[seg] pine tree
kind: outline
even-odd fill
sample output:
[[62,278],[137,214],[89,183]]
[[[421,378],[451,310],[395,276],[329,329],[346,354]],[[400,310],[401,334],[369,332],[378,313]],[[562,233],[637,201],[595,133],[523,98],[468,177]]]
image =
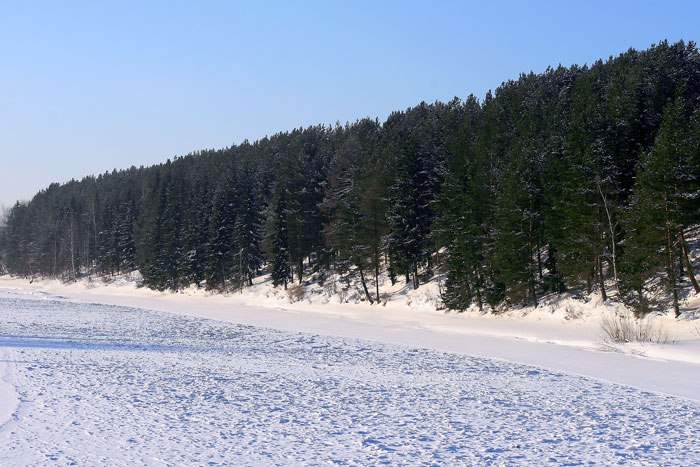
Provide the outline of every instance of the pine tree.
[[359,200],[361,219],[359,234],[367,262],[367,268],[373,271],[375,300],[380,302],[379,282],[383,244],[383,240],[388,232],[386,217],[387,208],[385,200],[385,185],[382,181],[382,177],[378,169],[374,174],[365,176],[362,181],[362,194]]
[[363,157],[361,144],[358,135],[351,134],[334,156],[329,165],[326,183],[324,200],[321,206],[331,219],[325,230],[327,242],[333,256],[335,268],[348,284],[351,278],[358,276],[366,298],[372,304],[374,300],[367,287],[367,271],[371,268],[370,237],[365,220],[362,203],[362,189],[360,185],[361,173],[360,166]]
[[538,266],[535,259],[537,254],[539,231],[541,227],[540,204],[540,191],[535,174],[518,161],[514,161],[505,175],[496,210],[494,241],[494,266],[499,279],[505,285],[507,297],[512,303],[522,303],[529,302],[536,306],[538,302],[537,283]]
[[383,127],[383,157],[391,175],[387,196],[389,232],[387,236],[387,246],[391,262],[390,269],[391,276],[396,272],[403,274],[415,289],[419,286],[419,270],[426,266],[425,272],[431,274],[431,256],[433,243],[432,226],[438,213],[436,202],[445,172],[446,143],[447,127],[458,121],[452,113],[457,100],[449,105],[437,104],[430,106],[424,102],[414,108],[410,108],[405,112],[395,112],[390,115]]
[[396,178],[389,190],[389,247],[394,263],[398,270],[405,274],[407,279],[411,281],[413,288],[417,289],[419,285],[418,270],[426,262],[430,236],[432,194],[428,189],[427,173],[424,171],[422,153],[404,152],[399,157],[396,169]]
[[606,140],[607,114],[604,95],[606,76],[603,62],[597,62],[586,76],[577,82],[572,95],[572,113],[571,122],[565,136],[564,151],[561,158],[551,161],[553,180],[547,191],[547,204],[553,208],[545,220],[546,230],[554,247],[560,254],[558,263],[571,289],[585,284],[587,294],[592,293],[595,281],[603,299],[608,298],[605,283],[606,276],[612,276],[617,283],[618,248],[621,235],[618,216],[624,193],[624,170],[615,151]]
[[120,261],[116,227],[117,222],[113,213],[113,208],[111,203],[107,203],[104,209],[102,217],[102,223],[98,232],[98,240],[99,246],[97,259],[100,271],[104,274],[108,274],[119,273],[119,267]]
[[468,107],[465,120],[456,143],[454,155],[449,161],[448,167],[449,171],[440,198],[441,214],[438,227],[448,239],[447,246],[447,258],[448,272],[442,298],[448,308],[463,311],[474,302],[482,310],[487,300],[485,286],[487,281],[486,258],[490,213],[492,202],[489,189],[487,160],[484,152],[477,151],[475,137],[479,123],[481,111],[479,104],[473,96],[465,102]]
[[286,171],[284,185],[288,191],[286,199],[288,247],[288,253],[295,268],[298,282],[302,282],[305,270],[305,259],[312,266],[318,266],[313,263],[323,256],[324,245],[323,234],[323,218],[319,206],[323,201],[323,185],[325,160],[327,156],[326,148],[329,131],[324,125],[301,130],[295,130],[291,135],[290,154],[281,170]]
[[209,229],[209,236],[208,249],[205,267],[206,284],[208,289],[226,289],[233,268],[235,251],[233,251],[235,239],[234,231],[240,199],[233,177],[229,177],[226,183],[215,195],[213,203]]
[[242,195],[233,229],[233,236],[235,240],[235,252],[236,258],[233,265],[237,279],[240,284],[252,285],[252,281],[264,262],[264,255],[260,247],[262,222],[261,216],[262,202],[257,195],[256,177],[252,170],[243,170],[240,191]]
[[[627,291],[637,292],[632,298],[640,297],[648,281],[658,272],[663,271],[662,287],[671,298],[672,306],[676,317],[680,316],[679,299],[679,267],[678,248],[685,217],[684,206],[687,193],[692,192],[694,183],[688,175],[694,171],[694,167],[686,165],[694,157],[687,152],[691,145],[688,135],[687,108],[681,94],[675,101],[667,106],[654,147],[639,160],[637,171],[637,180],[633,190],[626,225],[627,234],[624,271]],[[641,312],[647,311],[640,307]]]
[[128,272],[133,271],[136,267],[136,250],[134,238],[134,232],[137,216],[137,211],[135,203],[129,192],[126,199],[121,203],[120,210],[115,226],[116,246],[118,253],[118,270],[122,272]]
[[209,227],[211,220],[211,207],[210,190],[208,178],[206,176],[195,181],[196,188],[192,191],[188,207],[185,211],[185,224],[183,230],[183,254],[180,267],[183,271],[183,277],[186,283],[199,285],[205,278],[205,267],[207,260],[207,251],[209,235]]
[[274,206],[272,212],[272,216],[270,232],[272,247],[271,254],[272,258],[271,267],[271,276],[274,286],[284,285],[285,291],[287,288],[287,283],[292,280],[288,247],[287,208],[286,196],[287,197],[286,187],[278,181],[273,200]]

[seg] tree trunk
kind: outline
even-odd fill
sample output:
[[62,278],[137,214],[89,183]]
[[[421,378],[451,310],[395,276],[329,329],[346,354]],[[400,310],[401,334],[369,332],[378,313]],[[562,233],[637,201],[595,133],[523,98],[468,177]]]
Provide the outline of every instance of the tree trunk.
[[534,276],[530,272],[530,290],[534,306],[537,307],[538,305],[538,301],[536,293]]
[[54,238],[54,245],[53,252],[54,250],[53,261],[53,267],[52,274],[53,276],[57,276],[57,263],[58,247],[57,243],[58,243],[57,235],[55,233]]
[[303,256],[302,250],[303,252],[302,244],[303,246],[302,237],[302,232],[301,223],[297,221],[297,245],[298,249],[297,251],[299,258],[297,266],[297,270],[299,283],[300,286],[302,284],[303,274]]
[[475,266],[474,267],[474,271],[475,283],[476,295],[477,303],[480,313],[483,309],[483,302],[481,294],[480,285],[480,278],[477,267]]
[[74,224],[73,215],[71,211],[70,216],[70,250],[71,258],[72,280],[75,281],[76,279],[75,253],[74,238]]
[[603,301],[607,301],[608,298],[606,293],[605,284],[602,267],[602,260],[599,255],[596,261],[598,272],[599,284]]
[[682,259],[686,262],[687,273],[692,284],[696,294],[700,293],[700,287],[695,277],[691,262],[690,262],[687,251],[687,247],[684,236],[684,228],[679,229],[680,235],[681,250],[682,254]]
[[439,246],[436,238],[435,244],[436,262],[435,269],[435,273],[437,277],[438,283],[439,295],[442,296],[443,290],[442,292],[442,287],[440,271],[440,265]]
[[378,303],[380,302],[379,283],[379,278],[380,270],[379,266],[380,256],[379,252],[376,248],[375,251],[374,257],[375,261],[375,283],[376,295],[376,299]]
[[608,204],[607,198],[604,194],[601,186],[600,181],[597,181],[598,190],[604,203],[605,210],[607,215],[610,238],[611,246],[611,260],[613,271],[613,276],[616,288],[618,291],[618,297],[619,295],[619,285],[617,269],[616,239],[615,231],[618,223],[613,223],[612,216]]
[[592,292],[592,287],[591,278],[592,274],[590,272],[586,274],[586,281],[587,295],[590,295]]
[[666,232],[667,267],[668,282],[670,286],[673,299],[673,306],[676,319],[680,316],[678,296],[675,272],[675,265],[673,249],[673,239],[670,216],[667,197],[665,197]]
[[367,287],[365,278],[362,267],[358,265],[359,273],[360,271],[361,282],[365,293],[368,300],[369,300],[370,304],[373,304],[374,302],[369,292]]
[[[534,267],[533,260],[533,254],[532,256],[534,246],[532,241],[534,228],[532,217],[530,217],[529,222],[529,238],[528,242],[529,270],[528,272],[530,285],[530,290],[534,306],[537,308],[538,304],[535,287]],[[530,203],[530,211],[532,212],[534,209],[533,205],[533,201],[531,198]],[[538,262],[539,260],[539,248],[538,250]],[[540,279],[541,277],[541,269],[540,271]]]
[[[603,274],[602,261],[602,256],[605,251],[605,245],[604,232],[600,227],[596,227],[596,242],[600,242],[594,246],[594,276],[597,275],[599,285],[603,301],[607,301],[607,295],[605,287],[605,279]],[[600,208],[597,209],[597,217],[600,218]]]
[[679,267],[678,274],[678,279],[681,283],[685,274],[684,267],[683,250],[681,245],[679,245],[678,266]]

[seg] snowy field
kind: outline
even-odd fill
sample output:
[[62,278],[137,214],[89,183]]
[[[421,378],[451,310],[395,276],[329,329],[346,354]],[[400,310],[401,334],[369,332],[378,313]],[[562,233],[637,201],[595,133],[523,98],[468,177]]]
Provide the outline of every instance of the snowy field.
[[0,293],[0,465],[428,465],[614,465],[696,465],[700,463],[700,404],[696,401],[506,361],[381,342],[280,330],[126,307],[70,302],[57,297],[39,299]]
[[176,314],[289,331],[368,340],[504,360],[631,386],[647,391],[677,396],[700,401],[700,297],[685,302],[682,319],[677,320],[669,315],[653,317],[653,322],[667,329],[674,343],[664,345],[644,343],[612,344],[603,341],[600,323],[602,317],[617,312],[619,308],[612,302],[601,303],[597,298],[584,302],[569,297],[534,308],[530,307],[496,315],[475,312],[447,313],[435,309],[436,284],[427,284],[416,290],[394,289],[386,306],[359,302],[337,303],[337,296],[327,297],[312,288],[303,300],[291,304],[281,288],[274,289],[263,277],[242,293],[220,294],[192,288],[177,293],[153,291],[138,285],[138,277],[121,276],[108,281],[84,279],[73,283],[63,283],[57,280],[27,280],[0,275],[0,298],[23,298],[83,303],[98,303],[148,309]]

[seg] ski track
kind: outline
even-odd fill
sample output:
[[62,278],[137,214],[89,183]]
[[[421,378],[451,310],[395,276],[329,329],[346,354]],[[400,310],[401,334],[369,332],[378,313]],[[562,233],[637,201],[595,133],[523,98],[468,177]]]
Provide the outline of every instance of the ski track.
[[5,381],[13,386],[20,403],[0,430],[0,465],[22,465],[485,465],[696,465],[700,463],[700,404],[582,377],[501,361],[375,342],[288,332],[131,308],[41,300],[0,298],[0,355],[5,355]]

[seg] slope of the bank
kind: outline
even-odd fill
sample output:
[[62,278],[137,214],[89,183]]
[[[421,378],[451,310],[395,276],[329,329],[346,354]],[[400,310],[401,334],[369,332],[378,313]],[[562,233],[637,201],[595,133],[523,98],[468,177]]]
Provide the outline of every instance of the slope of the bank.
[[[669,344],[636,344],[614,345],[604,342],[600,319],[616,312],[614,304],[563,299],[537,308],[522,309],[495,316],[470,312],[458,314],[436,311],[429,287],[410,292],[398,290],[386,304],[344,303],[332,296],[324,298],[311,293],[291,304],[288,294],[262,281],[243,293],[213,294],[192,288],[180,293],[163,293],[137,287],[137,282],[125,278],[107,283],[100,280],[86,280],[68,284],[53,280],[34,281],[0,276],[0,296],[123,305],[292,331],[366,339],[506,360],[596,378],[652,391],[700,400],[700,322],[691,319],[677,320],[663,316],[655,317],[656,325],[662,327],[674,342]],[[689,310],[686,316],[691,317],[696,314]]]

